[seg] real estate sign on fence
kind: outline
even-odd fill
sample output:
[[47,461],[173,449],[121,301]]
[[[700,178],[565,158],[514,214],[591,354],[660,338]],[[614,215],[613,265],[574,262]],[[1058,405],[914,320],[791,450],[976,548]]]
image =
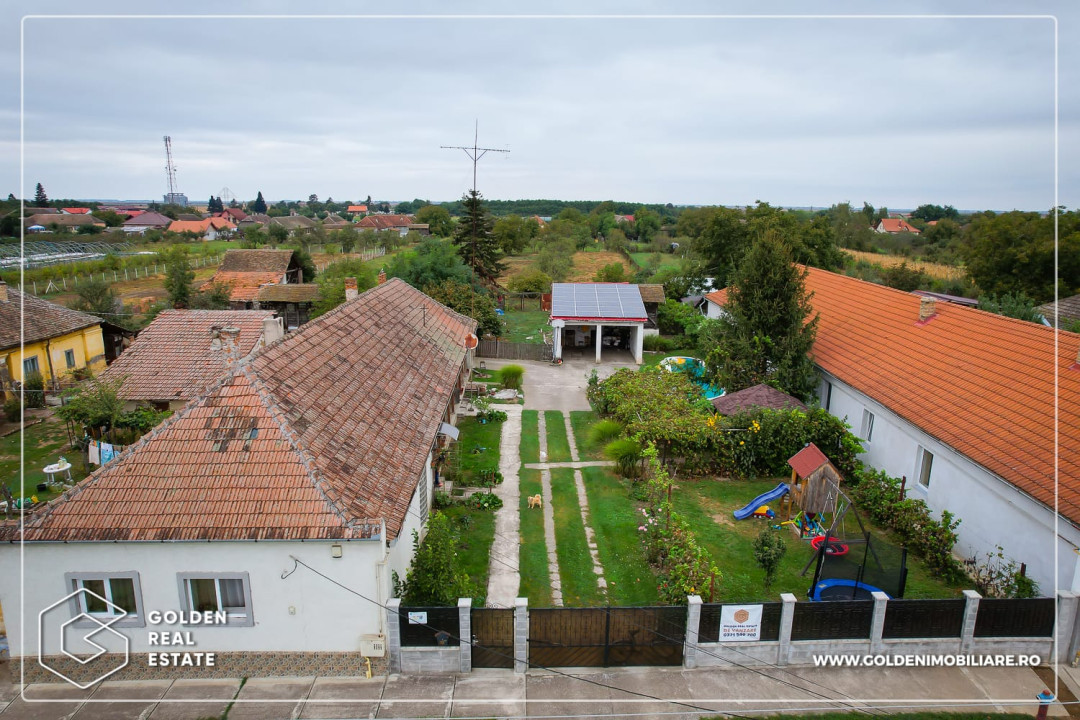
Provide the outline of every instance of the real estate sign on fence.
[[755,605],[725,605],[721,610],[719,641],[756,641],[760,640],[763,609],[761,604]]

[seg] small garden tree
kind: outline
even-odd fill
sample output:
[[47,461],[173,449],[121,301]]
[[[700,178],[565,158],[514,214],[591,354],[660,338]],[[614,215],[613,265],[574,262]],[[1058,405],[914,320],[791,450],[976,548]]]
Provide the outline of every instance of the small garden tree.
[[753,544],[753,553],[756,561],[764,572],[764,590],[768,592],[774,580],[781,561],[786,552],[786,545],[778,532],[766,526],[759,534]]
[[193,283],[195,275],[190,266],[186,248],[179,245],[175,245],[159,254],[166,267],[166,277],[164,283],[170,305],[174,308],[187,308],[190,303]]
[[472,585],[468,577],[461,569],[456,549],[458,542],[448,518],[438,511],[433,511],[428,522],[428,532],[421,543],[417,531],[413,532],[414,557],[410,568],[403,582],[394,574],[395,594],[402,599],[402,605],[417,606],[455,606],[459,597],[469,597],[472,593]]

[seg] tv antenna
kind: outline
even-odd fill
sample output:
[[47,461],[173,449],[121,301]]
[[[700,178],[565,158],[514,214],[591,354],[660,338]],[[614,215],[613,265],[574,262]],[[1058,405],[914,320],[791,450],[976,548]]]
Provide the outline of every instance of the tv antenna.
[[170,200],[175,197],[176,191],[176,168],[173,162],[171,147],[171,136],[164,136],[164,141],[166,152],[167,164],[166,168],[167,174],[168,189]]
[[461,149],[473,161],[473,183],[472,188],[474,194],[476,192],[477,166],[479,160],[488,152],[510,153],[510,149],[482,148],[478,146],[478,121],[477,119],[474,131],[474,145],[470,147],[468,146],[440,146],[441,149]]

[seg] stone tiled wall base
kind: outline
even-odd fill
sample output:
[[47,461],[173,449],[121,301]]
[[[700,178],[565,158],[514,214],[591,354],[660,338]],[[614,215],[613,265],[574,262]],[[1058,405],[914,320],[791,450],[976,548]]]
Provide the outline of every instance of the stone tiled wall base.
[[[318,676],[329,677],[364,677],[368,665],[359,652],[283,652],[216,652],[214,667],[149,667],[147,654],[133,654],[128,665],[109,677],[108,680],[185,679],[255,677]],[[84,666],[65,656],[51,656],[45,659],[49,665],[66,676],[80,683],[90,682],[105,670],[122,663],[122,656],[105,655]],[[25,662],[25,682],[48,682],[61,681],[58,677],[39,665],[36,657],[26,657]],[[387,675],[388,662],[386,657],[370,658],[373,675]],[[12,658],[11,670],[13,677],[18,678],[20,658]]]

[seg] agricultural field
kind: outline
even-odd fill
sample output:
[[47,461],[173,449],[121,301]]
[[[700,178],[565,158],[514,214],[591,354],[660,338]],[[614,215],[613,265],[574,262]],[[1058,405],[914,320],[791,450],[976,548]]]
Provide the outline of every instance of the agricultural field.
[[[616,263],[622,265],[627,275],[631,275],[634,270],[624,256],[618,253],[602,250],[580,251],[573,254],[573,267],[565,282],[591,282],[596,274],[602,267]],[[532,254],[527,255],[508,257],[504,261],[507,267],[498,280],[503,286],[512,277],[528,267],[532,266],[537,256]]]
[[966,276],[966,272],[963,268],[937,263],[909,259],[900,256],[886,255],[876,253],[843,249],[842,251],[856,260],[878,265],[884,268],[896,266],[906,262],[908,267],[922,271],[931,277],[943,280],[963,280]]

